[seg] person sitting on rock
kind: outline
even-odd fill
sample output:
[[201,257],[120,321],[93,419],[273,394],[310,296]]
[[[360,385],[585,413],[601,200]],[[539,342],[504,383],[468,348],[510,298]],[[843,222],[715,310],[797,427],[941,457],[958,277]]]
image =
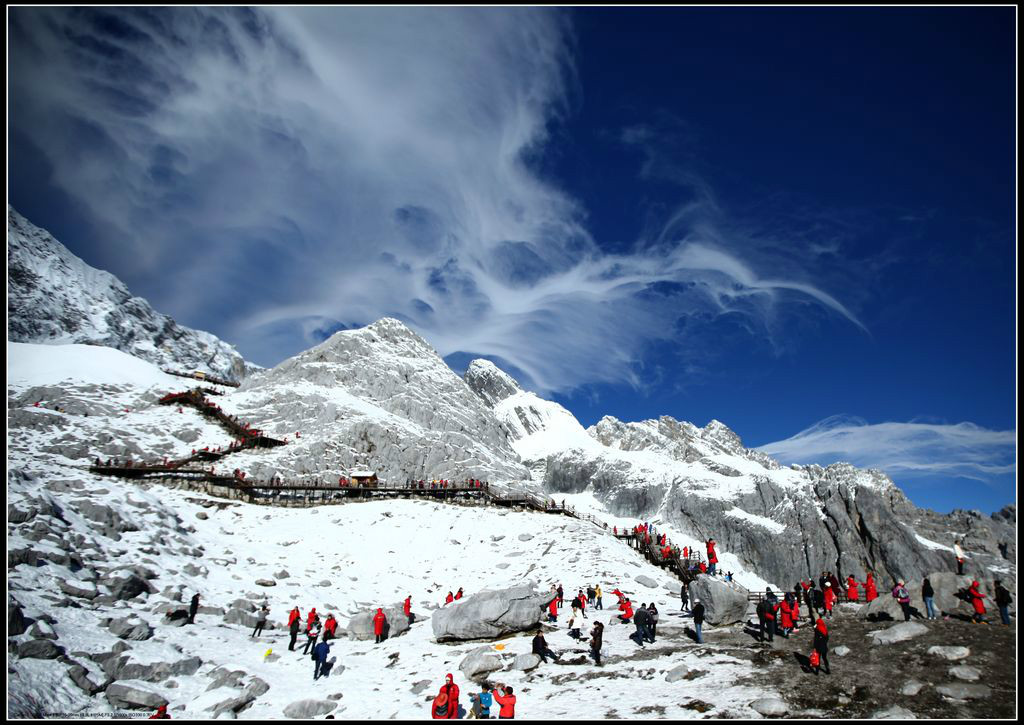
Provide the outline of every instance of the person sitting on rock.
[[445,600],[445,604],[452,603],[454,600],[454,596],[453,594],[450,590],[447,595]]
[[542,662],[547,663],[547,657],[552,657],[555,661],[559,660],[560,656],[552,651],[549,647],[542,633],[538,632],[532,640],[532,653],[537,655],[541,658]]
[[323,641],[326,642],[330,639],[335,638],[337,634],[335,634],[338,623],[333,614],[330,613],[324,623],[324,628]]
[[454,597],[454,600],[458,600],[462,598],[463,594],[463,589],[460,587],[456,593]]
[[624,623],[629,623],[633,616],[633,610],[631,602],[628,598],[624,598],[623,602],[620,604],[619,609],[623,611],[623,614],[617,617]]

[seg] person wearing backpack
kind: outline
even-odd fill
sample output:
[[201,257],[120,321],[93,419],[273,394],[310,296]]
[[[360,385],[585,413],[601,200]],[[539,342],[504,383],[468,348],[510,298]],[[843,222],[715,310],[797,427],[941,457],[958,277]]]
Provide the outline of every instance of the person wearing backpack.
[[910,605],[910,596],[903,580],[899,580],[897,584],[892,591],[892,596],[897,599],[901,607],[906,621],[910,621],[911,616]]
[[756,612],[758,620],[758,639],[761,643],[765,641],[766,618],[767,608],[765,601],[763,599],[758,602],[756,609]]
[[1009,591],[1003,587],[1000,580],[995,580],[995,602],[999,610],[1002,622],[1006,626],[1010,626],[1010,617],[1008,608],[1012,601]]

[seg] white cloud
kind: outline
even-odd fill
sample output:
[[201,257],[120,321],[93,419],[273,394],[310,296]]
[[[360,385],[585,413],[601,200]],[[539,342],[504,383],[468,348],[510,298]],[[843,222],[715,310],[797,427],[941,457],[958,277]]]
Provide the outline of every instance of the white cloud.
[[856,315],[783,255],[760,254],[755,264],[724,229],[710,190],[694,177],[699,199],[675,212],[651,239],[638,241],[631,254],[610,255],[599,250],[585,224],[585,212],[570,195],[536,173],[524,159],[542,152],[576,88],[571,33],[565,14],[548,8],[280,8],[256,9],[179,8],[156,10],[12,8],[12,124],[47,154],[55,183],[88,210],[106,234],[104,255],[131,287],[186,324],[219,332],[255,361],[270,365],[317,341],[314,331],[391,315],[406,319],[444,355],[459,352],[500,357],[529,375],[533,389],[564,391],[589,382],[638,382],[636,369],[647,344],[658,339],[696,347],[694,339],[680,339],[680,319],[738,314],[753,334],[772,337],[777,317],[791,299],[811,300],[864,330]]
[[847,461],[857,466],[880,469],[893,477],[909,478],[922,477],[958,477],[988,482],[997,476],[1015,473],[1016,431],[992,431],[967,422],[956,424],[942,424],[918,422],[869,424],[861,419],[844,416],[834,416],[821,421],[788,439],[761,446],[757,449],[785,463],[815,463],[826,465],[835,461]]

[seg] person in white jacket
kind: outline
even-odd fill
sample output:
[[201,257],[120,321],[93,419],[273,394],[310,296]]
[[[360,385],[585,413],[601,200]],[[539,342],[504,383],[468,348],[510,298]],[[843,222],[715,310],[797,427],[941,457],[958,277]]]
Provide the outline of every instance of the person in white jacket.
[[965,558],[964,552],[961,546],[961,541],[956,539],[954,546],[954,551],[957,562],[958,571],[957,572],[958,575],[963,575],[963,566]]

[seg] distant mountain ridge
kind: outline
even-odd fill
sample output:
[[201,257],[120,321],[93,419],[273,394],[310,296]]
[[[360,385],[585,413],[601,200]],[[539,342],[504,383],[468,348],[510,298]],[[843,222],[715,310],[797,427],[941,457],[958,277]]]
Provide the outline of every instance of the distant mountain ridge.
[[170,317],[155,311],[145,299],[132,295],[126,286],[112,274],[92,267],[73,254],[49,233],[32,224],[8,204],[8,339],[13,342],[52,344],[80,343],[112,347],[165,368],[184,371],[203,370],[237,382],[260,367],[247,362],[232,346],[209,333],[181,326]]

